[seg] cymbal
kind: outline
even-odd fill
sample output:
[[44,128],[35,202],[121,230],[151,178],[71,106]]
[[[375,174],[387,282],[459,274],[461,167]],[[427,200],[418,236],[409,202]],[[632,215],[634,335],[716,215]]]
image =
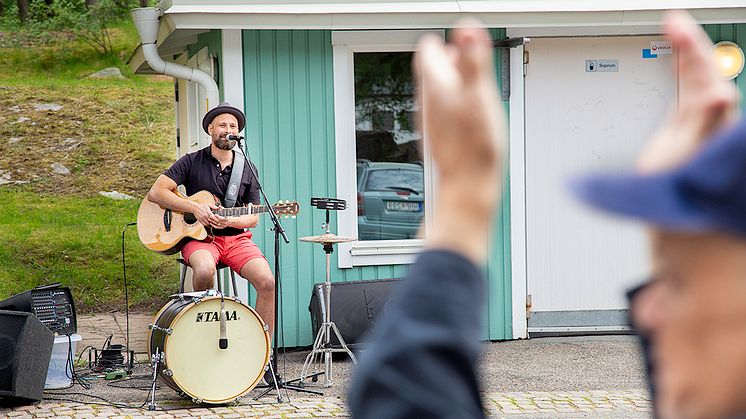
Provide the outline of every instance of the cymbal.
[[316,236],[308,236],[299,238],[300,241],[319,243],[326,244],[326,243],[333,244],[338,243],[355,241],[355,238],[347,237],[343,237],[337,236],[331,233],[327,233],[322,235]]

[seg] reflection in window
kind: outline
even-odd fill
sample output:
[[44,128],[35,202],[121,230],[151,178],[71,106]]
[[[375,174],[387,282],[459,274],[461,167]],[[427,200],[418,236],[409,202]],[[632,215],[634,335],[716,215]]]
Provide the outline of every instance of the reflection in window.
[[424,212],[424,170],[419,152],[421,145],[422,136],[415,128],[416,108],[411,68],[412,52],[382,52],[378,53],[354,53],[356,132],[358,227],[358,240],[393,240],[417,238]]

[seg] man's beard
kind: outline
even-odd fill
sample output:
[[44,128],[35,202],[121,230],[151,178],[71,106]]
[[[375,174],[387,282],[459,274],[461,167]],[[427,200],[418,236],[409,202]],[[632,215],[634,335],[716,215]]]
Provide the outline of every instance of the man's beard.
[[217,148],[224,150],[232,150],[234,147],[236,142],[232,140],[228,140],[225,136],[221,136],[214,140],[214,143]]

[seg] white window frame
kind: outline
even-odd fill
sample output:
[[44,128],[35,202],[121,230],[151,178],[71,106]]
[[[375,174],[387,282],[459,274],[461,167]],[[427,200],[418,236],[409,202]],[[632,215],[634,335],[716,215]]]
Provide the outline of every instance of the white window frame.
[[[444,38],[445,30],[394,30],[390,31],[332,31],[334,82],[334,102],[337,197],[348,201],[348,210],[337,212],[338,232],[340,236],[358,237],[357,213],[357,203],[354,68],[353,54],[357,52],[410,52],[415,50],[418,39],[426,33],[433,33]],[[413,262],[416,256],[422,249],[425,240],[419,239],[395,240],[358,241],[339,244],[338,263],[340,268],[349,268],[356,266],[408,264]],[[434,172],[426,140],[424,144],[425,200],[424,215],[427,233],[432,214]]]
[[[206,107],[207,97],[204,89],[195,82],[188,81],[186,96],[188,98],[187,107],[187,114],[189,121],[199,121],[196,123],[190,123],[188,132],[186,136],[182,132],[182,148],[181,153],[184,154],[196,151],[209,145],[212,142],[210,136],[203,131],[200,122],[207,111]],[[214,78],[214,72],[212,59],[206,46],[201,49],[188,60],[186,66],[193,68],[198,68]]]

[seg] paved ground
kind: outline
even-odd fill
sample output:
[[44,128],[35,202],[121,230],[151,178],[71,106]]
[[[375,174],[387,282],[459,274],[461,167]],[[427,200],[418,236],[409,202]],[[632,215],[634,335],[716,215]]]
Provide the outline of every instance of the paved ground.
[[[592,337],[547,338],[518,341],[486,343],[481,369],[486,413],[492,417],[554,418],[586,417],[646,418],[651,416],[642,369],[633,336],[596,336]],[[151,371],[146,363],[139,364],[129,379],[109,381],[93,376],[91,389],[87,390],[77,385],[69,389],[48,390],[40,404],[12,409],[0,409],[0,416],[19,418],[67,417],[72,418],[175,418],[188,417],[221,418],[255,417],[260,418],[323,417],[349,417],[344,398],[352,364],[348,359],[334,361],[333,385],[329,388],[315,388],[324,392],[324,396],[282,391],[283,403],[278,403],[275,392],[257,401],[253,400],[262,390],[255,389],[237,404],[228,406],[196,406],[165,385],[159,385],[156,395],[157,410],[126,408],[140,406],[147,398]],[[80,315],[78,332],[84,337],[77,350],[89,345],[100,347],[110,334],[114,343],[124,343],[125,318],[122,314]],[[134,314],[130,318],[130,345],[136,352],[138,361],[147,362],[146,346],[147,326],[152,320],[152,315]],[[290,352],[280,357],[279,370],[284,377],[298,377],[307,350]],[[102,399],[112,402],[117,406],[88,404]]]

